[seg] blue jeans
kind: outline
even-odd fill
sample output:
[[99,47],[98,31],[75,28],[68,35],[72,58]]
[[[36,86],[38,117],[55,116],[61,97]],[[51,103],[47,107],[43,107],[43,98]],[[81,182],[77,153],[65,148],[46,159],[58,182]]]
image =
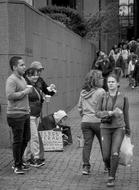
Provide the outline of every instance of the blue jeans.
[[100,128],[100,123],[94,123],[82,122],[81,125],[82,132],[83,134],[84,141],[83,154],[82,152],[83,160],[83,168],[86,167],[90,168],[91,166],[89,160],[90,162],[90,155],[92,147],[92,144],[95,136],[95,134],[99,142],[101,148],[101,143]]
[[106,166],[109,170],[109,175],[115,178],[115,175],[117,170],[119,158],[119,154],[121,145],[122,142],[124,137],[125,131],[123,128],[110,128],[112,129],[105,128],[101,128],[101,135],[102,145],[103,161],[104,161]]
[[23,116],[19,118],[13,118],[7,117],[7,121],[9,126],[11,127],[13,136],[13,149],[14,165],[16,167],[21,167],[22,165],[22,158],[26,147],[28,142],[30,139],[30,116],[28,115],[24,115],[26,116]]

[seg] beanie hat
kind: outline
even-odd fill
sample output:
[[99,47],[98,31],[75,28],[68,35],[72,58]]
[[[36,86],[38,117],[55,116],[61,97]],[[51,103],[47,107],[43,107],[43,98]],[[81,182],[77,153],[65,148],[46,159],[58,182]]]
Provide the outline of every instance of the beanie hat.
[[65,117],[67,117],[67,115],[65,111],[64,110],[60,110],[56,112],[55,111],[53,115],[56,122],[57,123],[62,119]]
[[30,68],[43,69],[44,69],[44,68],[40,62],[39,61],[35,61],[31,63]]

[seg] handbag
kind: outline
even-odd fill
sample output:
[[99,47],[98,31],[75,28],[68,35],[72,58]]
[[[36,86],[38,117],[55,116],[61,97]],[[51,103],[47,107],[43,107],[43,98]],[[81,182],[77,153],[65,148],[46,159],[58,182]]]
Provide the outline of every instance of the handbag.
[[113,116],[105,116],[105,117],[101,119],[101,123],[106,123],[111,124],[112,122]]
[[[113,116],[106,116],[101,119],[101,123],[104,123],[111,124],[113,119]],[[114,98],[112,106],[112,110],[113,110],[117,97],[118,92],[117,90],[116,95]],[[105,110],[107,110],[107,106],[109,97],[109,95],[106,100]]]
[[133,150],[134,146],[131,142],[131,141],[130,137],[129,137],[125,135],[121,145],[119,157],[119,164],[125,166],[130,166],[133,161]]

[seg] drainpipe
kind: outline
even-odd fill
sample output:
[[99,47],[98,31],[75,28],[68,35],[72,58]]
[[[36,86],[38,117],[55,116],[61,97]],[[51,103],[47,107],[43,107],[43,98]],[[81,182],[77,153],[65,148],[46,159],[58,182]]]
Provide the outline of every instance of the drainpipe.
[[[101,28],[99,31],[99,50],[101,50]],[[101,0],[99,0],[99,14],[101,11]]]

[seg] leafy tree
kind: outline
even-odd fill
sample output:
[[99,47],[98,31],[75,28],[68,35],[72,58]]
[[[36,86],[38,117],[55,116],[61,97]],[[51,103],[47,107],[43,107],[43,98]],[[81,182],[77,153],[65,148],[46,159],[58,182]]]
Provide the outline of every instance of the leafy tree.
[[78,34],[82,37],[85,37],[88,31],[87,32],[87,27],[86,20],[78,13],[79,12],[73,9],[68,7],[54,6],[46,6],[48,7],[41,8],[40,11],[49,16],[53,19],[58,21],[59,22],[60,22],[70,29],[74,31],[74,32]]
[[80,35],[82,37],[87,37],[88,39],[92,39],[92,38],[97,36],[98,32],[100,31],[104,33],[113,33],[118,32],[119,28],[119,21],[118,17],[119,11],[119,5],[115,3],[109,3],[105,8],[93,15],[88,15],[88,17],[84,18],[74,9],[68,7],[54,6],[47,6],[43,8],[40,9],[40,11],[49,16],[53,19],[56,20],[75,32],[76,33]]
[[95,37],[99,31],[103,32],[104,33],[114,33],[119,31],[119,16],[118,18],[119,11],[118,4],[114,3],[109,3],[104,9],[97,12],[96,14],[92,15],[88,15],[87,21],[87,25],[88,31],[87,36],[88,38]]

